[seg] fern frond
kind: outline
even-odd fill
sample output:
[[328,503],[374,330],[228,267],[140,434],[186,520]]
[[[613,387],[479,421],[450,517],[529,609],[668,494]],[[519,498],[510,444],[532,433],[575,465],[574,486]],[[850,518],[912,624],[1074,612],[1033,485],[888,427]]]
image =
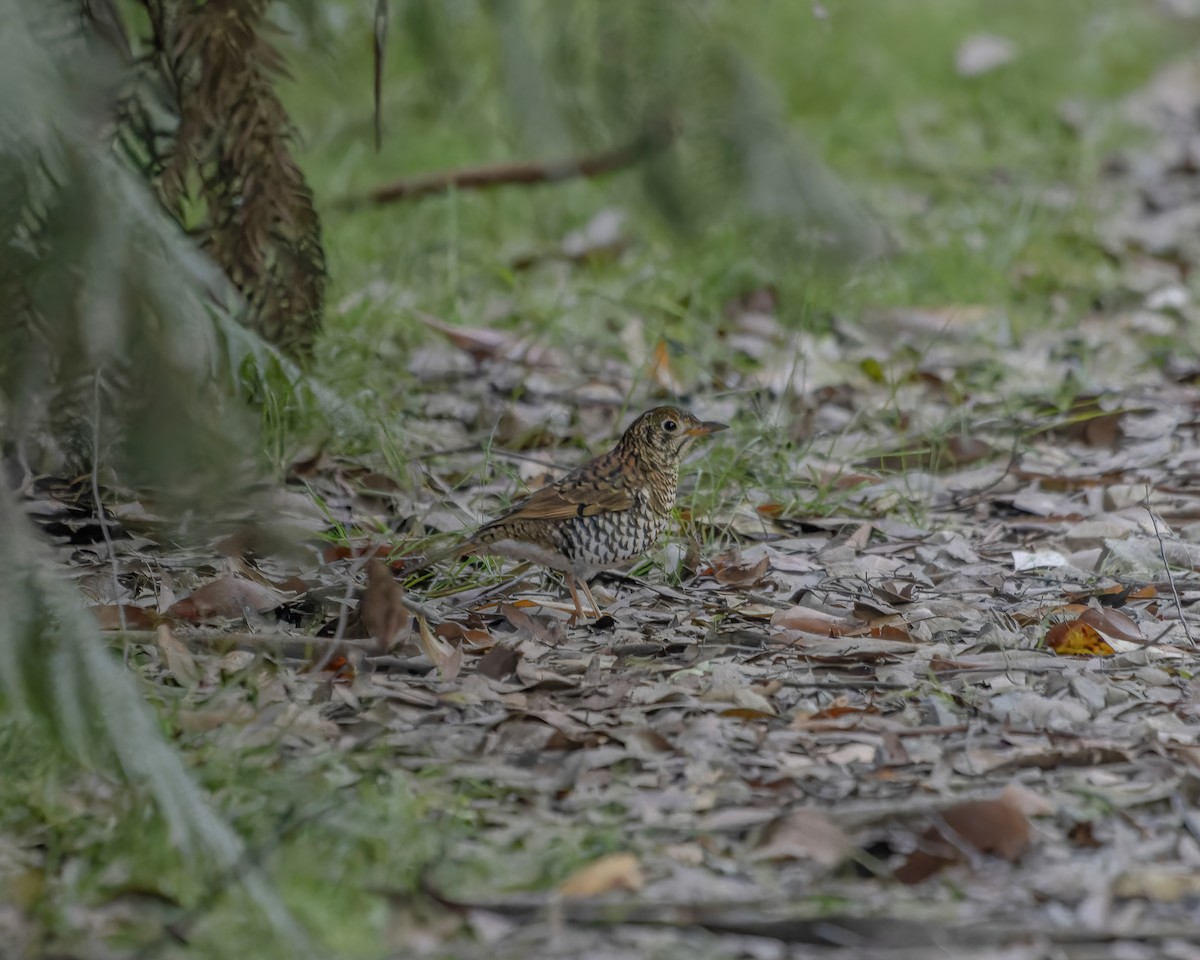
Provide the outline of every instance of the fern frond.
[[[295,132],[273,86],[286,72],[282,56],[268,40],[267,0],[144,0],[152,26],[143,63],[143,88],[124,110],[145,168],[151,171],[165,204],[225,273],[247,302],[246,324],[293,356],[306,357],[321,321],[327,273],[318,218],[310,189],[290,152]],[[164,102],[177,121],[167,136],[153,118]]]

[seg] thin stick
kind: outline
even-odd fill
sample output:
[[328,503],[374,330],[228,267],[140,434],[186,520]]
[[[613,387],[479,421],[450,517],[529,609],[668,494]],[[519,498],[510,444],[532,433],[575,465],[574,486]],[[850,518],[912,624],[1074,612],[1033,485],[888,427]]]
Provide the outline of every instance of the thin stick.
[[1151,519],[1164,568],[1186,637],[1190,645],[1196,646],[1196,642],[1192,635],[1173,575],[1170,569],[1165,550],[1165,543],[1159,530],[1158,521],[1150,505],[1150,486],[1145,484],[1145,494],[1144,501],[1145,507]]
[[397,179],[374,188],[361,195],[347,197],[337,201],[336,206],[342,209],[354,209],[415,199],[453,190],[486,189],[507,185],[528,185],[559,182],[575,178],[594,178],[631,166],[664,149],[676,139],[677,131],[674,125],[664,123],[649,129],[628,143],[596,153],[554,161],[522,161],[431,172]]
[[127,629],[126,617],[120,594],[119,573],[114,544],[109,530],[101,496],[98,475],[98,466],[100,458],[101,404],[101,369],[97,370],[94,377],[93,448],[91,471],[91,487],[95,509],[110,560],[114,589],[114,602],[117,607],[120,627],[122,631]]

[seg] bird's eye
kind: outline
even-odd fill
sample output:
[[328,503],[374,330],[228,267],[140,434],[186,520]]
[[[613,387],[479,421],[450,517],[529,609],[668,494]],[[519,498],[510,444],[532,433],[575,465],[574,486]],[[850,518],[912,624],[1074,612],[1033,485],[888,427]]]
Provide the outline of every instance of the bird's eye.
[[671,433],[677,429],[678,425],[673,419],[667,419],[662,424],[663,428],[666,432]]

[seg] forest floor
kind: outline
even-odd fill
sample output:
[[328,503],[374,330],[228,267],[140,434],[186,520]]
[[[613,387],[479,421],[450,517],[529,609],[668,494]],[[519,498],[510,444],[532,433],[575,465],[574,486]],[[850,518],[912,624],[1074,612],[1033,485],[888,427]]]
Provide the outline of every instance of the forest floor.
[[[199,780],[251,845],[244,868],[271,879],[322,955],[345,957],[813,957],[1200,958],[1200,332],[1200,61],[1173,58],[1200,26],[1171,5],[1064,4],[1053,25],[1073,56],[1039,43],[1043,23],[999,22],[1016,59],[968,77],[972,21],[951,3],[921,0],[929,48],[887,47],[896,14],[848,23],[842,43],[885,51],[876,87],[846,86],[856,138],[839,131],[831,93],[811,105],[785,83],[787,59],[763,61],[816,150],[871,206],[898,244],[892,258],[822,276],[776,275],[726,248],[678,247],[599,182],[461,195],[326,218],[336,289],[318,375],[357,404],[348,434],[332,440],[279,413],[274,441],[281,547],[231,536],[203,552],[174,542],[140,502],[105,502],[121,526],[112,556],[70,488],[47,484],[30,504]],[[235,881],[201,882],[172,860],[164,827],[100,777],[61,780],[33,741],[4,743],[0,854],[24,879],[0,917],[4,940],[64,956],[285,956]],[[446,565],[404,579],[405,559],[459,534],[612,441],[637,411],[682,395],[698,415],[731,423],[684,464],[679,521],[644,562],[595,582],[604,617],[576,624],[559,581],[494,559]],[[332,82],[315,67],[294,93],[319,198],[373,183],[413,140],[398,136],[392,156],[337,160],[345,135],[325,107],[363,80],[359,70]],[[407,586],[403,599],[376,574],[365,587],[366,556],[376,553]],[[469,161],[466,134],[435,152],[438,166]]]

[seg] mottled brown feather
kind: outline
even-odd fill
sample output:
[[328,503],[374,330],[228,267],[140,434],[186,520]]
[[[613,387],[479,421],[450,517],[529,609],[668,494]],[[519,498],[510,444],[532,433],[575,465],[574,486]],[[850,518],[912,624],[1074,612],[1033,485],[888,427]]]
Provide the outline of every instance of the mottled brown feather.
[[629,485],[629,465],[624,465],[613,455],[614,451],[600,457],[586,465],[587,470],[577,470],[554,483],[538,490],[518,503],[507,513],[487,523],[477,531],[476,536],[503,525],[528,520],[553,520],[629,510],[635,501]]

